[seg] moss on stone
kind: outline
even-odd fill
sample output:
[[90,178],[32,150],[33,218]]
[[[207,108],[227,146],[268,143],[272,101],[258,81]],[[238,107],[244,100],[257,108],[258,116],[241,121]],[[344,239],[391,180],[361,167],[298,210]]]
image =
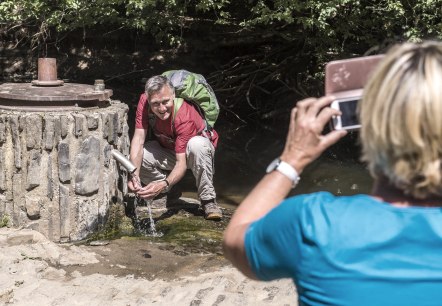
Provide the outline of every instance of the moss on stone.
[[109,218],[105,226],[98,232],[88,237],[87,241],[109,239],[114,239],[124,237],[135,239],[141,239],[159,243],[164,243],[181,247],[185,252],[192,253],[205,253],[220,254],[222,251],[222,242],[223,232],[230,218],[232,212],[224,209],[224,217],[220,222],[209,221],[204,219],[202,212],[192,209],[172,209],[159,216],[155,216],[155,226],[157,233],[162,233],[161,237],[154,237],[150,235],[150,221],[148,217],[137,221],[134,217],[127,217],[123,205],[114,205],[110,210]]

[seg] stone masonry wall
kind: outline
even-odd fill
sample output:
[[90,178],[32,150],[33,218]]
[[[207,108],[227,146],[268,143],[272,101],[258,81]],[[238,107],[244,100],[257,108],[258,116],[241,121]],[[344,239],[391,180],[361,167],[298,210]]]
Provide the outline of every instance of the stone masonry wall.
[[0,110],[0,215],[9,217],[14,227],[22,227],[35,229],[54,241],[64,242],[81,240],[105,223],[110,206],[114,203],[121,203],[126,192],[126,175],[109,153],[115,148],[127,156],[129,152],[129,137],[127,121],[128,106],[118,101],[111,101],[110,106],[105,108],[85,109],[76,111],[42,112],[31,112]]

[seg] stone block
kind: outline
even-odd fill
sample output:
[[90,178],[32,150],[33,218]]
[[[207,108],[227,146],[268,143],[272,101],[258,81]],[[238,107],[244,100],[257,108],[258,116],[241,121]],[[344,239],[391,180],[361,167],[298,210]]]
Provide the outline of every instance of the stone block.
[[24,128],[25,132],[26,146],[28,149],[38,149],[41,147],[42,137],[42,117],[39,115],[30,115],[25,117],[25,126]]
[[7,120],[5,116],[0,116],[0,144],[4,143],[6,140],[6,128]]
[[40,218],[40,209],[43,203],[42,199],[38,197],[30,196],[26,196],[25,199],[25,205],[27,217],[32,220],[36,220]]
[[6,178],[5,174],[6,170],[5,163],[5,156],[4,149],[2,148],[0,148],[0,191],[5,191],[6,189]]
[[28,223],[25,228],[28,229],[36,231],[40,231],[38,232],[45,234],[43,230],[40,227],[40,222],[36,221],[32,221]]
[[61,182],[65,183],[70,181],[71,180],[70,169],[70,158],[69,145],[68,143],[60,142],[58,146],[58,173],[60,182]]
[[46,217],[45,220],[42,220],[43,226],[45,226],[46,232],[48,233],[48,237],[53,241],[59,241],[60,239],[60,214],[59,210],[60,206],[59,202],[54,203],[52,201],[46,204],[43,209],[46,210],[45,213]]
[[45,121],[45,125],[43,141],[43,145],[44,149],[51,151],[52,150],[54,146],[55,138],[56,119],[52,117],[46,117]]
[[[5,206],[4,213],[8,215],[12,222],[12,219],[11,219],[14,213],[14,204],[12,199],[6,199],[6,201],[4,203]],[[11,193],[12,195],[12,192]]]
[[27,182],[26,190],[30,190],[40,185],[40,182],[42,182],[44,177],[44,173],[42,173],[41,168],[41,155],[40,151],[33,150],[30,154],[30,157],[28,161]]
[[0,194],[0,220],[2,217],[6,212],[6,203],[7,201],[5,196]]
[[129,152],[130,145],[129,132],[129,128],[127,124],[124,124],[123,127],[123,133],[120,138],[120,144],[119,142],[120,150],[124,155],[129,155],[130,151]]
[[60,116],[55,116],[53,117],[54,123],[54,142],[53,147],[56,147],[58,143],[61,139],[62,130],[61,125],[61,121]]
[[77,138],[83,135],[83,129],[85,118],[83,115],[74,115],[75,124],[74,127],[74,134]]
[[10,119],[10,124],[13,147],[14,157],[14,162],[15,166],[18,170],[22,168],[22,152],[20,135],[19,128],[19,117],[17,116],[11,116]]
[[52,166],[52,162],[51,155],[48,156],[47,171],[47,197],[51,200],[53,199],[53,195],[54,191],[53,184],[54,184],[53,175],[52,170],[53,172]]
[[70,229],[70,205],[69,188],[61,184],[59,184],[59,203],[60,235],[60,239],[65,238],[69,239],[71,230]]
[[103,113],[102,116],[102,135],[104,139],[107,139],[109,134],[109,117],[108,113]]
[[76,158],[75,190],[76,194],[83,195],[89,195],[97,192],[99,188],[100,166],[100,143],[98,139],[92,136],[90,136],[85,139],[81,145],[79,153]]
[[85,238],[91,233],[97,230],[99,222],[98,213],[98,201],[93,199],[77,199],[76,206],[78,210],[77,219],[76,229],[75,240],[80,240]]
[[124,126],[127,125],[127,118],[126,113],[128,112],[128,108],[124,108],[126,109],[120,109],[119,112],[120,127],[120,133],[124,133]]
[[116,142],[115,141],[117,137],[115,125],[114,115],[113,113],[109,113],[107,117],[108,117],[108,130],[107,141],[112,144]]
[[98,212],[99,219],[99,223],[102,224],[104,223],[108,213],[109,209],[110,194],[109,185],[109,177],[108,173],[105,172],[103,175],[103,197],[99,203]]
[[120,119],[120,115],[119,112],[115,112],[113,115],[114,127],[114,131],[115,135],[114,137],[121,134],[122,128]]
[[111,150],[114,148],[110,145],[106,145],[104,149],[104,165],[105,167],[109,167],[111,158],[112,158],[111,154]]
[[24,197],[25,191],[23,187],[24,185],[23,179],[23,175],[20,173],[15,173],[13,176],[13,202],[12,217],[13,225],[16,226],[20,226],[22,222],[21,217],[25,209],[24,204]]
[[94,130],[98,128],[99,123],[99,119],[98,115],[94,114],[92,115],[88,115],[87,118],[87,125],[89,130]]
[[23,132],[23,131],[26,127],[26,116],[19,116],[18,118],[19,126],[18,124],[19,130],[19,132]]
[[66,116],[60,116],[60,123],[61,137],[64,138],[67,136],[69,129],[69,118]]
[[11,189],[12,188],[7,188],[4,194],[5,194],[5,196],[8,201],[12,201],[13,199],[13,193]]

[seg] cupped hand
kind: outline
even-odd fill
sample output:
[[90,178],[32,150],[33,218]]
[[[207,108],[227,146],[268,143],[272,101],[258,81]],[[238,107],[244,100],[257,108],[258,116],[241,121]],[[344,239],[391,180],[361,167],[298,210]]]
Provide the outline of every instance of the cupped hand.
[[140,181],[140,179],[135,175],[134,175],[128,180],[127,185],[130,190],[135,193],[142,188]]
[[284,150],[281,156],[282,160],[290,164],[300,173],[310,163],[320,156],[320,154],[347,134],[346,130],[332,131],[324,135],[322,133],[325,125],[331,120],[332,116],[341,115],[340,111],[328,107],[334,98],[329,96],[318,98],[310,98],[297,102],[296,107],[292,109],[288,134]]
[[164,181],[155,181],[150,183],[136,192],[137,196],[143,199],[147,199],[149,200],[154,198],[164,190],[165,186],[165,185]]

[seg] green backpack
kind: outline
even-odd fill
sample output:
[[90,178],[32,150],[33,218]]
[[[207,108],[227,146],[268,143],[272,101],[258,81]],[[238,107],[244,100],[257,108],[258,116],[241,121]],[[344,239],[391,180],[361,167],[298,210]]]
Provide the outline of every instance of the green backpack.
[[206,130],[212,130],[219,114],[219,105],[213,90],[202,75],[183,70],[171,70],[163,73],[162,75],[168,78],[174,86],[177,99],[174,100],[175,104],[173,118],[174,119],[177,112],[183,103],[183,99],[194,104],[203,118],[205,119],[206,125]]

